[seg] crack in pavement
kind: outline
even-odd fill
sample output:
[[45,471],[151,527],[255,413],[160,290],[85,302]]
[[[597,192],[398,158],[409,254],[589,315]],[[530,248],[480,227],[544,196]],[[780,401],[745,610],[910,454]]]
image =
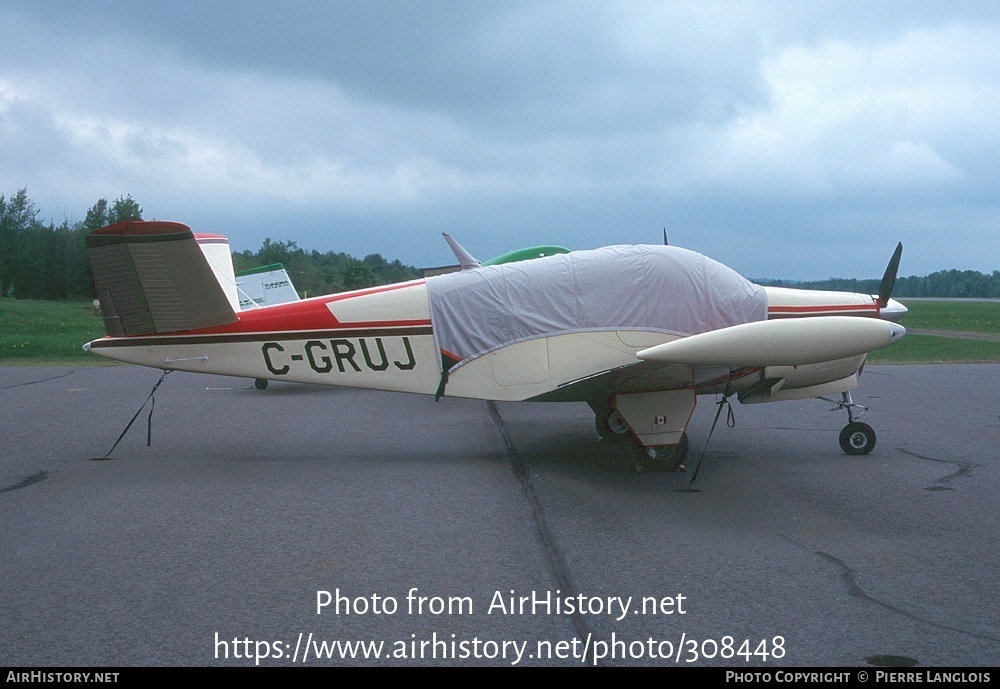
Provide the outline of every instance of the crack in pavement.
[[943,484],[948,483],[957,478],[971,476],[972,468],[983,466],[972,462],[943,459],[921,455],[897,446],[898,451],[909,456],[927,461],[955,465],[959,468],[953,473],[938,479],[935,484]]
[[[553,536],[545,518],[543,509],[530,479],[528,468],[517,452],[510,438],[495,402],[487,400],[486,405],[489,417],[500,439],[507,457],[531,508],[538,533],[552,573],[561,592],[568,596],[575,596],[578,592],[571,579],[568,566]],[[585,617],[577,610],[571,616],[576,634],[581,641],[585,641],[591,634]],[[590,663],[596,665],[596,658],[592,658]]]
[[34,381],[30,381],[2,387],[0,387],[0,390],[12,389],[18,387],[33,385],[48,382],[69,376],[75,374],[76,370],[75,369],[68,372],[62,373],[59,375]]
[[48,472],[41,469],[38,473],[25,478],[19,482],[0,489],[0,493],[11,491],[29,486],[47,479],[48,477]]
[[838,558],[822,551],[814,551],[815,554],[832,563],[840,568],[842,580],[849,595],[873,604],[905,617],[916,622],[979,639],[996,642],[1000,642],[1000,638],[993,637],[968,631],[942,624],[923,618],[908,611],[873,597],[866,593],[857,582],[856,573],[844,562]]

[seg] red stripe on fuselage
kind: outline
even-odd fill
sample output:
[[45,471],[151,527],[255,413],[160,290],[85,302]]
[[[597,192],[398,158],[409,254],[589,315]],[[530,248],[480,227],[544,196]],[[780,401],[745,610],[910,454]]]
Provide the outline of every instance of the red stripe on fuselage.
[[342,338],[372,338],[396,336],[401,337],[433,334],[429,326],[409,328],[400,327],[374,328],[370,329],[347,327],[329,330],[285,331],[278,332],[274,331],[255,333],[232,333],[210,334],[200,331],[184,334],[150,335],[117,338],[107,337],[89,343],[92,349],[146,346],[201,345],[266,342],[277,340],[285,341]]
[[318,299],[323,299],[328,303],[367,295],[393,291],[426,283],[424,279],[418,279],[406,282],[361,289],[353,291],[318,297]]
[[423,279],[409,282],[370,288],[242,311],[237,313],[239,320],[230,324],[191,331],[176,332],[169,335],[250,333],[320,330],[333,330],[359,328],[380,328],[429,326],[432,322],[428,319],[380,321],[341,322],[333,315],[327,304],[372,294],[387,292],[423,284]]
[[857,304],[810,306],[768,306],[768,317],[779,316],[801,316],[815,314],[819,315],[826,314],[841,314],[847,312],[855,312],[867,315],[870,314],[876,316],[880,313],[877,304]]
[[375,320],[343,323],[336,318],[327,305],[332,303],[369,295],[393,291],[421,284],[422,280],[370,288],[256,309],[239,312],[239,322],[215,329],[205,330],[198,332],[232,332],[295,331],[330,328],[368,328],[430,326],[430,319],[415,319],[384,321]]

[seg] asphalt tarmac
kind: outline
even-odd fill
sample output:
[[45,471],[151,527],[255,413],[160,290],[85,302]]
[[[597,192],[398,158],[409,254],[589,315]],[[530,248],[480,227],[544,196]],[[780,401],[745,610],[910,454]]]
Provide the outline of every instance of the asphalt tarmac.
[[869,366],[854,400],[872,408],[863,418],[878,431],[877,447],[869,457],[844,456],[836,440],[847,414],[816,400],[735,407],[735,427],[720,418],[691,493],[687,488],[715,416],[714,398],[701,397],[690,427],[688,473],[635,472],[625,448],[597,441],[591,411],[584,404],[489,403],[276,383],[260,392],[247,380],[174,372],[156,392],[151,447],[146,446],[148,405],[108,461],[89,461],[105,455],[159,378],[159,371],[124,366],[72,368],[0,368],[0,664],[15,666],[252,665],[722,665],[740,668],[877,665],[912,661],[924,666],[996,666],[1000,660],[1000,509],[1000,366],[996,365]]

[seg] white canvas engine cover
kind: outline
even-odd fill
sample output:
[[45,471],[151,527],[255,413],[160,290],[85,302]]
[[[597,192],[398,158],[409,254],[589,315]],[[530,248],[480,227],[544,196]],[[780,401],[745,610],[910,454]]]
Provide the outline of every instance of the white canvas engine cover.
[[515,263],[487,266],[433,277],[426,279],[434,336],[439,349],[460,364],[499,348],[522,341],[576,332],[636,330],[686,336],[767,318],[767,293],[724,265],[695,252],[673,246],[631,245],[572,252]]

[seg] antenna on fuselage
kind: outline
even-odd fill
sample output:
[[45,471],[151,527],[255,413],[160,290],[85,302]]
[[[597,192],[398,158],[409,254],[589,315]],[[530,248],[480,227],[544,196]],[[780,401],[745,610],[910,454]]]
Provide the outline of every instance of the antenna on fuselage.
[[459,262],[462,270],[472,269],[480,267],[480,262],[476,259],[455,240],[448,233],[442,233]]

